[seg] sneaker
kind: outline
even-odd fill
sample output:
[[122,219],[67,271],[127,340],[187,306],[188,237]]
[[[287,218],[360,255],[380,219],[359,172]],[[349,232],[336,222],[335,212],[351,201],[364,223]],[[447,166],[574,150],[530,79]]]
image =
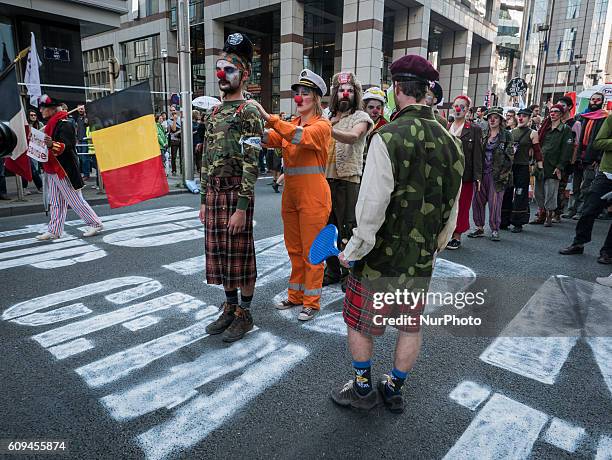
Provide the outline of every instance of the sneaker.
[[49,232],[46,232],[37,236],[36,235],[36,239],[40,241],[45,241],[58,239],[61,237],[60,236],[53,234]]
[[598,263],[607,265],[612,264],[612,257],[606,254],[602,254],[598,257],[597,261]]
[[30,190],[26,189],[24,189],[23,192],[25,196],[32,195],[32,192]]
[[378,382],[377,388],[386,407],[393,413],[404,413],[404,401],[403,396],[401,391],[395,392],[389,397],[386,390],[387,382],[391,380],[390,376],[385,374],[383,379]]
[[551,217],[552,223],[560,223],[561,221],[561,216],[558,214],[553,214],[552,219]]
[[563,249],[559,250],[559,253],[563,255],[568,255],[583,254],[584,252],[584,246],[573,244]]
[[234,319],[226,330],[222,333],[222,341],[230,343],[239,340],[248,332],[253,329],[254,325],[250,310],[241,308],[240,306],[237,306],[234,315]]
[[572,220],[576,220],[576,221],[580,220],[581,216],[582,215],[578,213],[576,214],[572,217]]
[[497,241],[496,242],[500,241],[499,232],[497,231],[493,231],[490,238],[492,242],[493,241]]
[[447,244],[446,249],[452,250],[456,250],[460,248],[461,246],[461,241],[456,239],[453,239]]
[[103,225],[98,226],[100,227],[87,227],[85,232],[84,232],[82,236],[85,237],[91,237],[96,235],[103,230]]
[[349,407],[358,410],[368,411],[380,405],[381,401],[380,393],[378,391],[372,390],[366,395],[362,396],[354,389],[354,380],[349,380],[343,387],[332,390],[330,395],[332,400],[337,404],[344,407]]
[[219,317],[213,322],[209,324],[206,328],[206,333],[213,335],[219,334],[225,331],[231,324],[234,321],[237,305],[224,302],[219,309],[223,308],[223,311]]
[[314,309],[310,307],[304,307],[301,311],[298,316],[298,320],[303,321],[307,321],[311,320],[318,314],[319,310]]
[[514,225],[511,231],[513,233],[519,233],[523,231],[523,230],[522,226],[518,226]]
[[477,229],[467,235],[470,238],[474,238],[483,237],[485,234],[483,229],[481,229],[477,228]]
[[567,219],[571,219],[576,215],[576,211],[572,210],[570,210],[566,213],[561,215],[561,217]]
[[612,275],[611,275],[607,277],[598,277],[596,278],[596,282],[602,285],[612,288]]
[[272,185],[273,190],[274,188],[275,193],[280,193],[279,189],[279,185],[275,183],[273,184]]
[[304,305],[301,303],[293,303],[287,299],[282,301],[275,305],[275,308],[279,310],[283,310],[292,308]]
[[42,194],[44,193],[42,187],[41,189],[37,189],[35,193],[38,194]]

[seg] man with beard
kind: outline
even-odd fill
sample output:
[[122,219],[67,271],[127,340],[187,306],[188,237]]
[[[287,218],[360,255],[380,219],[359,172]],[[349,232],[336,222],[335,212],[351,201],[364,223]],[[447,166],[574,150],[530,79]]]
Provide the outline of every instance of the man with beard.
[[528,109],[530,110],[532,114],[531,119],[531,129],[538,131],[542,123],[541,110],[540,106],[537,104],[532,104]]
[[[226,300],[222,306],[223,312],[217,320],[207,326],[206,332],[212,335],[222,333],[223,342],[232,342],[240,339],[254,327],[250,309],[257,274],[253,235],[254,189],[257,178],[259,154],[263,127],[258,110],[244,101],[243,88],[250,76],[253,53],[253,45],[245,35],[234,33],[229,36],[217,60],[216,69],[219,87],[223,95],[223,103],[217,106],[200,127],[200,134],[204,144],[201,174],[201,200],[200,219],[205,226],[206,279],[208,284],[223,284]],[[238,306],[238,288],[240,288],[241,302]]]
[[446,128],[448,123],[440,114],[437,108],[438,105],[443,103],[443,91],[441,86],[439,82],[435,81],[430,83],[425,100],[426,105],[430,106],[433,110],[434,116],[441,125]]
[[[363,105],[361,84],[352,72],[342,72],[333,76],[330,97],[330,103],[333,146],[330,150],[326,167],[326,177],[330,187],[332,202],[332,209],[328,224],[334,224],[338,229],[338,247],[341,251],[351,235],[356,223],[355,210],[363,168],[363,161],[366,144],[366,135],[374,123],[368,114],[362,110]],[[348,270],[340,267],[337,257],[327,258],[323,286],[333,284],[344,280],[348,274]]]
[[532,112],[528,109],[520,109],[517,115],[518,127],[511,131],[512,141],[514,149],[514,157],[512,169],[513,184],[505,189],[502,207],[501,222],[500,228],[507,229],[509,224],[513,225],[512,233],[521,233],[523,225],[529,222],[530,213],[529,205],[530,165],[535,158],[536,166],[540,171],[543,167],[541,151],[537,132],[530,128]]
[[482,130],[476,125],[465,119],[471,105],[471,100],[468,96],[460,95],[453,100],[453,110],[454,120],[449,127],[450,133],[461,141],[465,160],[465,166],[463,174],[457,221],[457,225],[450,241],[446,247],[451,250],[458,250],[461,246],[461,235],[470,228],[469,216],[475,189],[479,191],[482,178],[483,153],[482,138]]
[[566,167],[562,172],[561,180],[559,185],[558,198],[558,206],[553,215],[552,223],[559,223],[562,215],[568,202],[568,198],[566,194],[566,190],[569,178],[573,172],[573,166],[577,156],[579,139],[580,139],[582,126],[577,120],[577,118],[571,116],[571,111],[574,106],[573,100],[568,96],[562,96],[557,103],[563,106],[565,111],[564,112],[561,121],[569,127],[572,133],[573,147],[572,156]]
[[579,121],[581,125],[580,134],[576,155],[573,159],[574,167],[573,172],[572,193],[568,210],[562,217],[579,220],[585,198],[590,188],[592,182],[596,174],[602,155],[601,151],[593,148],[593,143],[608,114],[603,108],[604,96],[601,92],[596,92],[590,97],[588,108],[588,112],[581,114]]

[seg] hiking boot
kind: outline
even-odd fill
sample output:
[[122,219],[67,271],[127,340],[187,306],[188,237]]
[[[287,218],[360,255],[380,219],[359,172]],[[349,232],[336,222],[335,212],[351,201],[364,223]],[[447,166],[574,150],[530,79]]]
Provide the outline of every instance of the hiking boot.
[[603,253],[605,254],[602,254],[598,257],[597,262],[601,264],[612,264],[612,257],[607,254]]
[[254,325],[250,310],[241,308],[240,306],[237,306],[234,315],[234,319],[228,328],[223,332],[222,339],[225,342],[234,342],[240,339],[248,332],[252,329]]
[[553,213],[552,218],[552,223],[560,223],[561,221],[561,216],[557,213]]
[[287,299],[282,301],[275,305],[275,308],[279,310],[283,310],[293,308],[298,306],[302,306],[302,303],[293,303]]
[[551,212],[547,212],[545,220],[544,227],[551,227],[552,225],[553,213]]
[[544,224],[547,215],[545,210],[544,212],[538,212],[533,220],[528,223],[534,225],[539,225]]
[[394,392],[390,397],[386,390],[387,382],[391,380],[390,376],[385,374],[383,379],[381,379],[378,383],[377,389],[380,394],[385,405],[392,413],[404,413],[404,401],[403,396],[401,390],[398,392]]
[[330,285],[336,284],[340,282],[341,282],[341,278],[338,277],[338,278],[325,274],[323,279],[322,286],[324,287]]
[[496,242],[500,241],[499,232],[497,231],[493,231],[491,235],[491,241],[496,241]]
[[452,250],[456,250],[460,248],[461,246],[461,241],[456,239],[453,239],[447,244],[446,249]]
[[303,321],[308,321],[313,319],[319,312],[319,310],[317,310],[311,307],[304,307],[301,311],[298,316],[298,320]]
[[573,244],[563,249],[559,250],[559,253],[563,255],[570,255],[583,254],[584,252],[584,246],[580,245]]
[[237,305],[224,302],[222,305],[223,311],[217,320],[213,322],[206,327],[206,332],[211,335],[219,334],[225,331],[232,323],[234,321]]
[[511,231],[513,233],[519,233],[523,231],[523,230],[522,226],[520,226],[514,225]]
[[467,235],[470,238],[474,238],[483,237],[485,234],[484,230],[479,228],[477,228],[477,229]]
[[376,407],[381,403],[380,393],[374,389],[362,397],[354,388],[354,380],[350,380],[340,388],[334,389],[332,390],[330,395],[332,400],[337,404],[344,407],[349,407],[358,410],[367,411]]
[[275,192],[276,193],[280,193],[279,189],[279,185],[277,183],[273,183],[272,186],[272,187]]

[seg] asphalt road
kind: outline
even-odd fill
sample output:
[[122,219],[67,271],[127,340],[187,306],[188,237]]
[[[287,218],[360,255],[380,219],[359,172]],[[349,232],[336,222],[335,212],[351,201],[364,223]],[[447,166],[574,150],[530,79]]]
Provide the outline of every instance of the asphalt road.
[[[466,239],[462,250],[444,252],[438,262],[438,285],[451,290],[486,291],[486,304],[474,308],[432,307],[432,318],[450,314],[482,318],[482,327],[425,327],[422,352],[404,387],[407,411],[398,417],[380,408],[366,415],[337,408],[328,397],[330,389],[352,377],[341,315],[341,291],[327,290],[321,315],[310,324],[298,324],[295,312],[279,313],[270,304],[287,287],[288,263],[281,239],[280,196],[272,192],[265,178],[258,181],[255,210],[259,281],[252,307],[257,329],[231,347],[201,332],[223,299],[223,290],[203,283],[201,226],[197,221],[198,197],[185,194],[153,200],[121,211],[98,205],[95,209],[106,220],[107,231],[90,239],[80,239],[79,221],[68,222],[65,238],[53,243],[36,243],[33,238],[47,220],[43,214],[0,219],[0,272],[4,289],[1,302],[0,440],[63,439],[70,458],[445,458],[612,458],[612,338],[612,290],[593,284],[595,276],[608,276],[611,267],[597,264],[595,259],[610,222],[597,221],[593,241],[582,256],[560,256],[556,250],[572,242],[573,220],[549,228],[527,226],[523,234],[502,233],[502,242]],[[376,342],[373,374],[390,371],[395,332],[391,329]]]

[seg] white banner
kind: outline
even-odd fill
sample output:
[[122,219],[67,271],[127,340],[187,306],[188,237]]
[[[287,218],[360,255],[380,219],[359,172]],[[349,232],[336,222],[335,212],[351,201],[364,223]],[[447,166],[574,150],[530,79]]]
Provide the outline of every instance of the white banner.
[[48,149],[45,143],[45,132],[32,128],[30,132],[28,149],[27,151],[27,155],[32,158],[40,162],[48,162]]
[[28,90],[28,94],[30,97],[30,104],[38,108],[40,98],[42,94],[41,89],[39,72],[39,68],[42,63],[39,58],[36,47],[36,43],[34,33],[31,31],[31,48],[28,57],[24,81],[26,83]]

